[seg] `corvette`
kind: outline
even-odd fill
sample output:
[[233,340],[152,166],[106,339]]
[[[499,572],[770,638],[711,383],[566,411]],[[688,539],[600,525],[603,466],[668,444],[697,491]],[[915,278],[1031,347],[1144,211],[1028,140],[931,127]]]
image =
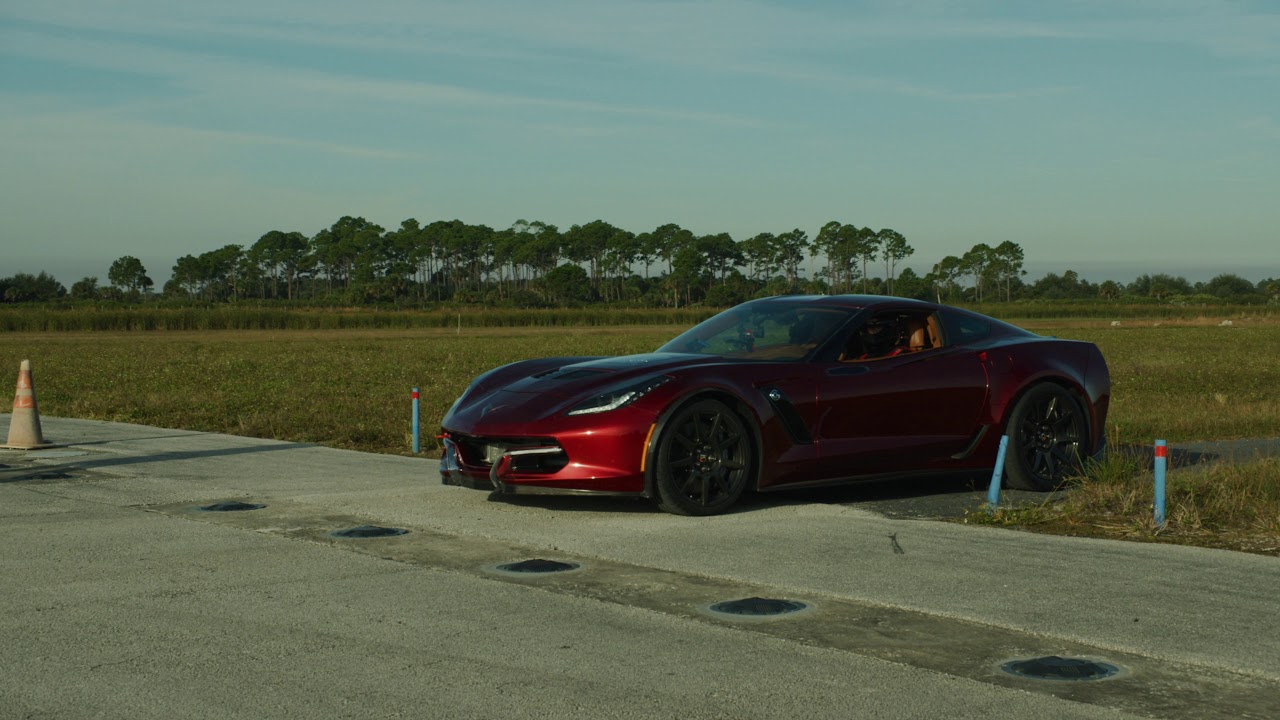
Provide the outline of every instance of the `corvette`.
[[714,315],[651,353],[617,357],[563,357],[529,360],[498,367],[474,379],[442,420],[442,483],[516,493],[626,495],[653,498],[665,511],[688,516],[726,512],[745,492],[993,469],[1002,435],[1009,436],[1004,472],[1006,486],[1031,490],[1052,490],[1102,450],[1111,383],[1106,363],[1094,344],[1040,336],[993,318],[949,306],[885,296],[782,296],[751,301]]

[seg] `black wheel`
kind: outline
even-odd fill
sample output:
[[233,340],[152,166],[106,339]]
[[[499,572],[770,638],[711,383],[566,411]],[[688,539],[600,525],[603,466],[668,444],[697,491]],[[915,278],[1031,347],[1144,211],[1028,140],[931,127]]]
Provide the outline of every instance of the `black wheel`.
[[750,433],[740,417],[721,401],[704,399],[692,403],[676,411],[661,434],[656,448],[654,470],[659,507],[668,512],[683,515],[710,515],[724,512],[738,500],[753,477],[753,468]]
[[1018,401],[1010,415],[1006,431],[1010,438],[1005,463],[1006,485],[1012,488],[1037,491],[1049,491],[1058,487],[1067,479],[1080,471],[1082,458],[1088,449],[1088,420],[1083,409],[1072,393],[1056,384],[1042,384],[1032,388]]

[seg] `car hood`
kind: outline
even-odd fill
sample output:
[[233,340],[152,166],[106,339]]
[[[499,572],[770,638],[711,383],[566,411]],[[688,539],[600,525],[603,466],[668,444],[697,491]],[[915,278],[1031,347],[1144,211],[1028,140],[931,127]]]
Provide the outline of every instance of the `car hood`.
[[670,372],[687,367],[723,362],[722,358],[688,354],[663,353],[644,354],[603,358],[556,366],[515,380],[499,388],[508,392],[547,395],[559,397],[585,397],[608,388],[617,383]]
[[445,419],[445,425],[474,426],[478,423],[488,424],[518,418],[529,421],[561,414],[575,404],[615,387],[656,375],[669,374],[691,367],[724,363],[724,358],[690,354],[666,353],[645,354],[591,359],[564,358],[564,363],[549,360],[533,361],[526,371],[511,379],[488,383],[466,394]]

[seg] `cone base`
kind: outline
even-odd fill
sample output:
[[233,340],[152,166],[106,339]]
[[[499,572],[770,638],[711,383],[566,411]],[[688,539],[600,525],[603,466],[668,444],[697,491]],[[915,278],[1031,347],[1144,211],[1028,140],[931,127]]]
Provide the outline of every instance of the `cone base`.
[[63,445],[55,443],[43,442],[45,443],[35,444],[12,445],[6,444],[0,445],[0,449],[9,450],[32,450],[47,449],[59,447],[63,447]]

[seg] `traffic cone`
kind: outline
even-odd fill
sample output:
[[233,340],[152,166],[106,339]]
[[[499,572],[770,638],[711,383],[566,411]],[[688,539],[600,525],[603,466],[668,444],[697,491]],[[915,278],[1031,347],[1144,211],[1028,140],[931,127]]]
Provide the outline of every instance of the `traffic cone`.
[[34,449],[51,447],[52,443],[46,442],[43,438],[29,360],[22,360],[20,367],[7,442],[2,448],[9,449]]

